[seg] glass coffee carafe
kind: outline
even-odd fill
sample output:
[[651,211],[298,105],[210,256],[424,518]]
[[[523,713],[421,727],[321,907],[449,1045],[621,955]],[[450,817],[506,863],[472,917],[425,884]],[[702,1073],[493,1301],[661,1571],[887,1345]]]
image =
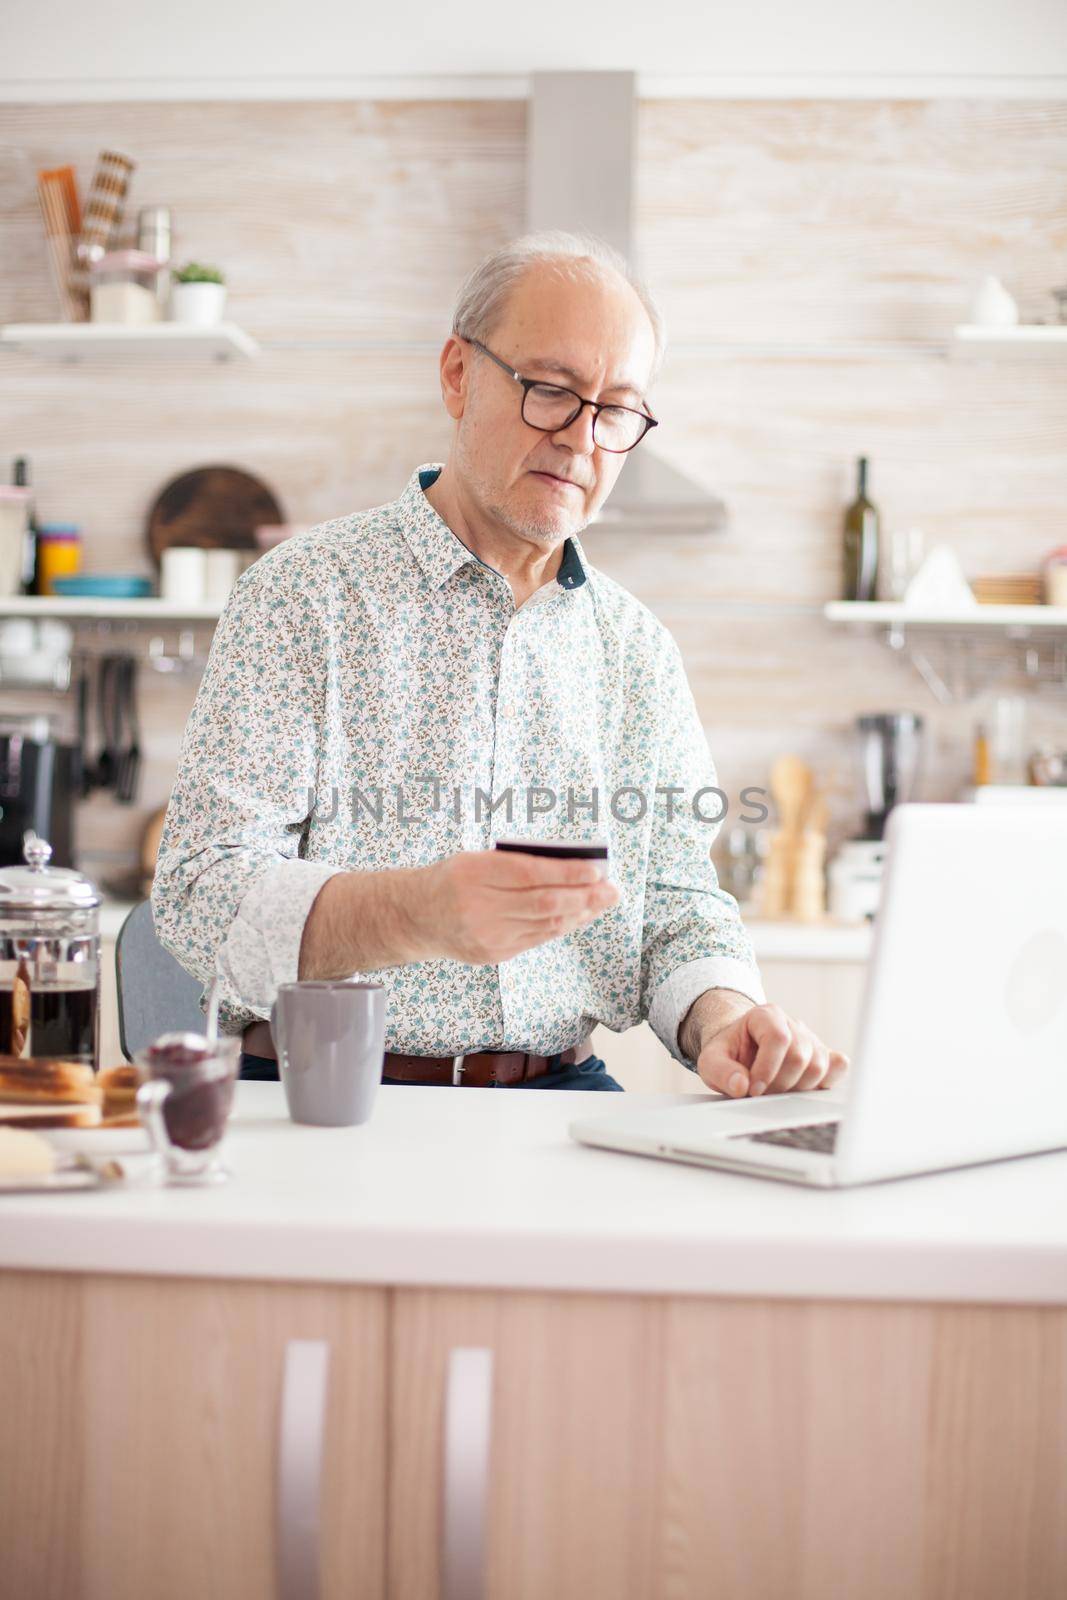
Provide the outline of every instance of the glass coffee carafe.
[[51,845],[29,831],[24,838],[25,866],[0,867],[0,1055],[56,1059],[98,1066],[99,961],[99,893],[90,881],[73,870],[50,867]]

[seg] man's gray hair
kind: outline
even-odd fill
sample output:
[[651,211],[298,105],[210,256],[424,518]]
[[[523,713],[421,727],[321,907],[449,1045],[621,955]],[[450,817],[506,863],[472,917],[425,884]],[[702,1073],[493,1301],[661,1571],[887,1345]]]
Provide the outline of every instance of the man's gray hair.
[[574,276],[613,271],[622,276],[634,290],[649,316],[655,336],[655,353],[648,387],[656,380],[662,364],[666,340],[664,319],[647,285],[616,248],[595,235],[559,230],[545,230],[522,235],[489,255],[469,274],[459,290],[453,315],[452,334],[488,343],[511,293],[531,266],[539,262],[553,261],[562,273]]

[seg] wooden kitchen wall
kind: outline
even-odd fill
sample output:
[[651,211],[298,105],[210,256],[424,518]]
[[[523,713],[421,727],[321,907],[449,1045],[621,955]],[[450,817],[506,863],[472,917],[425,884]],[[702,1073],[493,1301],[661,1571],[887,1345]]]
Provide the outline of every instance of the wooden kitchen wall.
[[[817,607],[838,594],[840,512],[852,493],[856,455],[870,456],[872,491],[887,530],[915,526],[955,547],[968,574],[1035,567],[1049,548],[1067,542],[1067,368],[1055,362],[952,362],[946,340],[985,272],[1000,274],[1030,321],[1053,314],[1052,286],[1067,284],[1067,103],[1024,101],[669,101],[641,104],[638,235],[644,268],[663,304],[671,345],[657,393],[657,449],[727,500],[730,529],[705,539],[586,534],[590,557],[652,607],[679,638],[724,788],[763,783],[775,753],[797,750],[835,785],[834,834],[849,830],[857,810],[849,721],[863,709],[913,708],[930,719],[925,797],[950,797],[969,766],[972,726],[984,703],[941,708],[909,665],[876,642],[831,631]],[[114,146],[138,162],[130,205],[168,204],[174,212],[177,256],[221,263],[230,278],[229,314],[265,345],[259,361],[221,366],[96,360],[73,366],[13,354],[1,358],[0,429],[3,456],[32,456],[42,518],[82,523],[89,570],[149,570],[141,533],[148,503],[167,478],[194,465],[231,461],[266,476],[292,520],[311,523],[395,498],[417,463],[446,458],[450,428],[440,403],[436,365],[457,284],[479,257],[523,228],[525,106],[519,101],[22,106],[0,109],[0,322],[53,320],[57,314],[36,207],[34,172],[72,161],[85,188],[99,147]],[[102,873],[132,855],[145,814],[165,799],[195,681],[143,673],[148,756],[142,804],[131,812],[95,799],[81,818],[85,866]],[[1067,746],[1067,687],[1033,696],[1034,730]],[[0,709],[24,704],[0,690]]]

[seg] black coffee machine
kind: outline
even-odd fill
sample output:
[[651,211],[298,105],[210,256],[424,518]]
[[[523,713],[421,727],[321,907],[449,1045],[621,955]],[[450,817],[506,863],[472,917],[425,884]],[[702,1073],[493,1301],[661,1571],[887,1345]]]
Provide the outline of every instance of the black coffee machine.
[[865,809],[863,830],[858,837],[842,842],[829,866],[829,908],[832,916],[846,922],[874,918],[880,902],[888,846],[885,840],[887,823],[894,806],[912,800],[918,781],[924,719],[911,711],[861,714],[856,720]]
[[76,747],[58,741],[47,716],[0,717],[0,867],[22,863],[24,836],[29,831],[51,842],[53,866],[72,867],[73,819],[79,760]]
[[864,832],[860,837],[867,841],[883,840],[890,812],[898,804],[907,802],[912,798],[918,779],[924,723],[922,717],[912,712],[865,713],[855,720],[860,739],[860,753],[866,805]]

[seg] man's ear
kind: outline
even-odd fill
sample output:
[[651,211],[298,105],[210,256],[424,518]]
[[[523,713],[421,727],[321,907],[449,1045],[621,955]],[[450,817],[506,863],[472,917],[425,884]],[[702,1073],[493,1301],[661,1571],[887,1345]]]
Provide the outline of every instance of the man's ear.
[[466,347],[451,335],[443,347],[440,360],[440,373],[442,396],[446,409],[451,417],[457,421],[463,416],[466,407],[470,380],[470,364]]

